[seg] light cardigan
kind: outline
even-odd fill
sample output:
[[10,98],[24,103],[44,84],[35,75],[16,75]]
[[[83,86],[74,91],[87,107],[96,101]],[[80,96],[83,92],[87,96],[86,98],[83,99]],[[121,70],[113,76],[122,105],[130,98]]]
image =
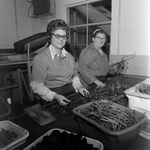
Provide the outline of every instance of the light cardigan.
[[32,74],[32,78],[30,84],[31,87],[34,93],[36,93],[44,100],[48,101],[52,101],[53,100],[56,93],[50,90],[50,88],[53,88],[60,87],[69,83],[73,83],[72,84],[76,92],[82,87],[81,83],[76,71],[75,64],[73,56],[64,49],[63,49],[60,57],[55,50],[51,44],[48,48],[47,48],[42,52],[36,55],[33,60]]

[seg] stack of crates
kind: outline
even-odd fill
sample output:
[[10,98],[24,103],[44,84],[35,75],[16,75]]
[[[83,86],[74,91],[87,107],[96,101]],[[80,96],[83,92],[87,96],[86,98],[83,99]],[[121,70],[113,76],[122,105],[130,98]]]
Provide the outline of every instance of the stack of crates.
[[[129,99],[129,108],[130,108],[134,109],[138,111],[146,114],[148,118],[147,126],[147,130],[144,131],[144,130],[140,132],[140,135],[150,140],[150,82],[150,78],[148,78],[143,81],[130,88],[125,91],[125,93]],[[144,93],[143,91],[143,93],[139,91],[140,87],[142,87],[144,85],[148,88],[145,90],[149,91],[149,93]]]

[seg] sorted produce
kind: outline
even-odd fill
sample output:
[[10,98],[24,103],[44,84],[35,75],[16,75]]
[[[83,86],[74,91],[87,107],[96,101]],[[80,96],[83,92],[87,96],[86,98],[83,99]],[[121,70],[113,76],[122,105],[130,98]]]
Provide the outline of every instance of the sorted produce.
[[9,130],[4,130],[6,129],[1,128],[2,130],[0,132],[0,148],[1,148],[11,143],[17,139],[18,135],[15,133]]
[[145,83],[142,83],[137,86],[136,87],[136,91],[141,93],[150,95],[150,85],[149,85]]
[[98,88],[94,89],[91,93],[91,100],[92,98],[95,102],[95,100],[106,99],[110,101],[112,101],[119,104],[123,106],[128,106],[128,99],[124,92],[124,91],[130,87],[129,85],[121,84],[120,83],[118,80],[113,84],[111,85],[107,85],[103,88]]
[[123,84],[119,84],[121,83],[117,80],[114,84],[111,85],[107,85],[103,88],[96,88],[92,90],[90,90],[90,96],[86,98],[79,94],[69,97],[67,98],[72,102],[69,105],[64,107],[56,105],[51,107],[51,111],[55,114],[58,113],[69,116],[70,115],[72,114],[72,109],[83,104],[85,104],[89,102],[93,102],[102,99],[108,99],[106,100],[111,101],[126,107],[128,106],[128,98],[125,94],[124,91],[130,87],[129,85]]
[[100,125],[106,128],[111,131],[120,131],[130,127],[137,123],[141,120],[144,115],[139,118],[137,118],[135,111],[136,110],[131,111],[127,110],[122,110],[119,108],[113,105],[113,103],[109,101],[101,100],[103,101],[99,100],[101,101],[96,101],[91,104],[90,107],[86,107],[85,109],[81,109],[79,112],[79,113],[96,122]]
[[[121,58],[121,60],[115,63],[112,63],[111,67],[112,67],[114,74],[117,76],[124,74],[128,71],[126,70],[129,69],[128,63],[129,65],[128,60],[129,60],[135,57],[136,56],[135,53],[134,54],[128,55]],[[134,72],[136,73],[135,70]]]
[[31,150],[51,150],[49,149],[56,150],[98,150],[98,148],[92,146],[94,145],[87,143],[87,139],[80,134],[67,133],[66,131],[61,132],[58,130],[54,130],[51,134],[51,135],[44,136],[44,137],[41,142],[37,143],[34,147],[31,148]]

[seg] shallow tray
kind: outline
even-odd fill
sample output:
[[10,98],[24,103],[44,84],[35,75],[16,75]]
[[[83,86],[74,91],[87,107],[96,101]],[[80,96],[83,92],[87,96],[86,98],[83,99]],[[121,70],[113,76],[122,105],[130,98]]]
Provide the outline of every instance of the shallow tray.
[[[52,129],[47,132],[39,138],[24,149],[25,150],[29,150],[35,146],[37,146],[35,145],[42,141],[45,136],[49,136],[54,130],[59,130],[61,132],[66,131],[68,133],[73,133],[62,129],[57,128],[53,128],[55,129]],[[101,142],[88,137],[82,136],[85,137],[87,139],[87,143],[90,144],[94,145],[92,146],[94,147],[100,149],[98,150],[103,150],[104,148],[103,144]],[[74,132],[73,134],[75,134]]]
[[[12,142],[3,141],[6,140],[10,140],[7,138],[10,138],[3,135],[3,134],[1,135],[0,136],[1,137],[0,140],[0,150],[12,150],[14,149],[25,142],[27,137],[29,136],[29,132],[23,128],[17,125],[10,121],[6,121],[8,120],[4,121],[1,121],[0,124],[0,134],[2,134],[1,133],[3,129],[8,131],[11,132],[17,136],[17,137],[12,140]],[[8,143],[7,145],[5,144]]]

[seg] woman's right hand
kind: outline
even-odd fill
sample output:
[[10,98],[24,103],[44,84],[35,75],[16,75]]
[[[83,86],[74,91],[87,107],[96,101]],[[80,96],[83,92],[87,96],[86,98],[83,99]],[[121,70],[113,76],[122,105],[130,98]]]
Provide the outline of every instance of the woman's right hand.
[[97,79],[94,83],[97,85],[97,88],[104,87],[106,85],[104,83],[98,80]]
[[69,104],[67,103],[70,103],[70,100],[69,100],[65,97],[63,95],[55,94],[54,98],[58,101],[59,105],[65,106]]

